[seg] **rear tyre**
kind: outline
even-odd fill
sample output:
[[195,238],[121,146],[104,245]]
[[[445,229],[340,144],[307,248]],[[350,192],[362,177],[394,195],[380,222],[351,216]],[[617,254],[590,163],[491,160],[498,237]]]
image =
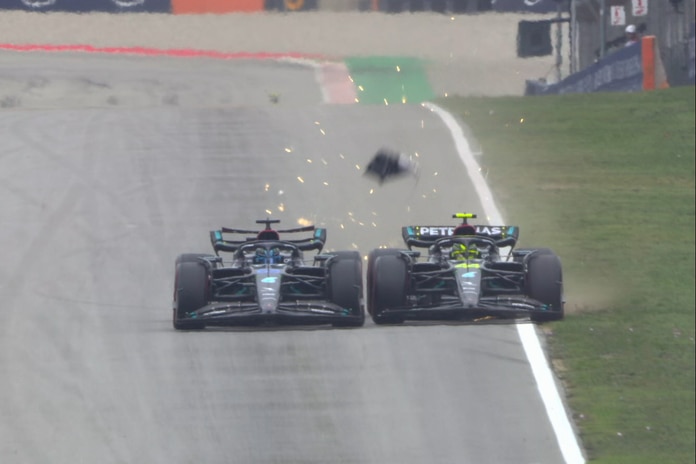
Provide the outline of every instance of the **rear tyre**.
[[563,295],[563,288],[562,269],[560,260],[554,253],[541,253],[536,256],[531,256],[528,263],[526,286],[527,296],[549,306],[547,313],[536,313],[531,316],[531,320],[537,322],[543,322],[560,320],[564,318]]
[[370,295],[370,313],[373,320],[376,324],[399,324],[404,322],[404,316],[386,315],[382,313],[387,309],[405,306],[406,298],[408,270],[406,261],[402,258],[397,250],[384,250],[392,253],[378,253],[372,256],[370,279],[368,283],[368,291]]
[[375,249],[370,252],[368,256],[366,277],[367,287],[367,306],[368,312],[371,316],[373,303],[372,298],[373,291],[371,290],[374,282],[374,270],[375,264],[378,258],[384,256],[400,256],[400,251],[396,249],[391,249],[381,248],[379,249]]
[[514,262],[523,262],[533,256],[538,256],[544,254],[556,255],[551,249],[547,248],[522,248],[520,249],[514,249],[512,253]]
[[360,327],[364,325],[365,319],[365,312],[362,304],[363,296],[362,273],[362,259],[359,252],[347,251],[334,253],[336,256],[332,258],[329,264],[329,293],[330,301],[344,308],[349,309],[353,317],[333,324],[336,327]]
[[204,322],[187,318],[187,314],[201,308],[207,304],[208,284],[208,271],[203,263],[189,261],[178,264],[176,268],[175,285],[174,295],[173,324],[174,328],[178,330],[199,330],[205,328]]

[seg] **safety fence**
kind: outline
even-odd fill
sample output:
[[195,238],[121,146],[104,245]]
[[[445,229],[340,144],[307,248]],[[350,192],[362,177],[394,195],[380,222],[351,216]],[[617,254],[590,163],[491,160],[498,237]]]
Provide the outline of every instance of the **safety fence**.
[[473,13],[487,11],[545,13],[557,11],[557,0],[0,0],[0,10],[20,10],[42,12],[56,11],[81,13],[90,12],[109,12],[113,13],[132,12],[187,14],[219,14],[243,12],[278,11],[288,12],[314,10],[345,11],[378,11],[391,13],[428,11],[446,13]]
[[640,42],[619,50],[581,71],[573,74],[559,82],[552,84],[536,81],[526,81],[525,95],[540,95],[578,93],[605,92],[617,91],[622,92],[630,92],[669,87],[665,71],[654,36],[647,36],[642,38]]

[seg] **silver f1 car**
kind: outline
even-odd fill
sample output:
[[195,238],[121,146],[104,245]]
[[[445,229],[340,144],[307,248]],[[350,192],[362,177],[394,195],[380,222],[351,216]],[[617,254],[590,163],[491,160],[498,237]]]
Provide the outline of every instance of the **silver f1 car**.
[[[508,318],[528,317],[535,322],[561,320],[564,314],[562,271],[560,259],[549,248],[514,249],[520,229],[515,226],[469,225],[467,220],[477,216],[470,213],[457,213],[452,216],[463,221],[458,226],[408,226],[402,228],[402,236],[408,249],[375,249],[368,255],[367,286],[368,311],[376,324],[402,323],[406,319],[432,320],[447,319],[476,320],[489,317]],[[420,251],[412,251],[413,247],[428,248],[427,258],[422,260]],[[501,257],[501,248],[510,250],[505,257]]]
[[[346,327],[358,327],[364,324],[365,317],[362,280],[362,261],[359,251],[346,251],[321,253],[326,241],[326,229],[310,226],[278,231],[270,227],[280,220],[267,219],[255,221],[266,226],[262,231],[225,228],[209,232],[214,254],[189,253],[180,255],[176,260],[173,309],[173,327],[179,330],[203,329],[207,326],[257,325],[264,324],[329,324]],[[281,239],[280,234],[291,234],[312,231],[311,237],[299,239]],[[311,264],[305,264],[303,251],[316,251]],[[254,234],[235,241],[224,238],[228,234]],[[224,261],[219,252],[231,253],[231,259]]]

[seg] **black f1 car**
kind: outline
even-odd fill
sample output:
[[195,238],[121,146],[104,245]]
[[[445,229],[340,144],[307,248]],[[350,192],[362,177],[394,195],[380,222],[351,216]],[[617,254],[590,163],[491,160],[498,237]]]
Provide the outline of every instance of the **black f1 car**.
[[[452,216],[463,220],[458,226],[408,226],[402,228],[402,236],[408,249],[375,249],[368,255],[367,286],[368,311],[376,324],[397,324],[407,319],[426,320],[456,319],[473,320],[490,317],[505,318],[518,318],[527,317],[536,322],[559,320],[564,316],[562,271],[560,259],[549,248],[514,249],[520,229],[515,226],[469,225],[467,220],[477,215],[469,213],[457,213]],[[412,247],[428,248],[427,259],[422,260],[420,251],[412,251]],[[501,258],[501,249],[509,249],[507,255]]]
[[[207,326],[255,325],[264,324],[330,324],[334,326],[353,327],[363,326],[365,318],[362,279],[362,260],[358,251],[322,252],[326,239],[326,229],[310,226],[278,231],[270,227],[280,220],[266,219],[255,221],[266,226],[262,231],[225,228],[209,232],[214,254],[189,253],[180,255],[176,260],[173,309],[173,327],[179,330],[203,329]],[[291,234],[301,232],[313,232],[312,236],[302,239],[281,239],[279,234]],[[223,238],[225,234],[254,234],[235,241]],[[315,251],[312,264],[305,264],[303,255],[304,251]],[[223,260],[220,252],[231,253],[231,260]]]

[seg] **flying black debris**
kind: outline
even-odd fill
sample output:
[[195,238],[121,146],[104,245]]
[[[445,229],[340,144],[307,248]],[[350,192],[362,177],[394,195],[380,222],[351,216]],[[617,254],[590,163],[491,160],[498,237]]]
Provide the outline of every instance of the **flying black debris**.
[[386,179],[404,175],[405,174],[417,175],[417,164],[404,154],[393,150],[382,148],[376,153],[367,166],[365,171],[365,175],[369,175],[377,177],[380,183],[383,183]]

